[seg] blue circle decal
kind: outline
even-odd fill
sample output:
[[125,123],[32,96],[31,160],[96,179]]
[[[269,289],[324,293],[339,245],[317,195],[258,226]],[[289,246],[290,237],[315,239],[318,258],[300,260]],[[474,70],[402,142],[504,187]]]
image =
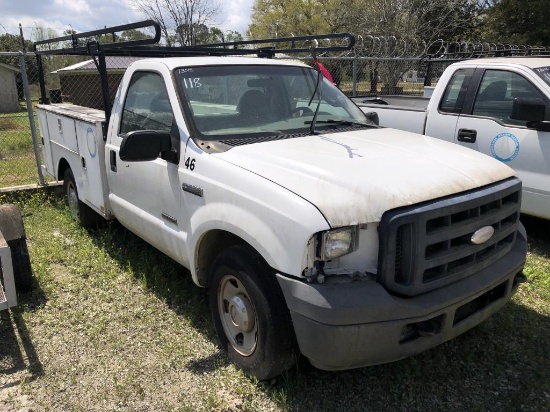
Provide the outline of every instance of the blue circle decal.
[[519,141],[516,136],[510,133],[500,133],[492,140],[491,145],[491,152],[494,157],[499,160],[503,162],[507,162],[511,161],[519,155],[520,145]]
[[97,142],[96,137],[94,131],[90,126],[89,128],[88,126],[86,139],[87,143],[87,147],[91,158],[95,158],[95,157],[97,153]]

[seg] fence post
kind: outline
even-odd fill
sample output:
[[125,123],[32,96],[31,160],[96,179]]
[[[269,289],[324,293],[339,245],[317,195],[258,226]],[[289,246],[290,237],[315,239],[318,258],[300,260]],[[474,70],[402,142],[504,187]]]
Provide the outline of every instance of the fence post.
[[424,81],[424,87],[429,86],[431,86],[432,75],[431,70],[431,56],[428,56],[428,60],[427,63],[425,76]]
[[353,64],[353,84],[352,95],[354,98],[357,94],[357,72],[358,58],[357,54],[354,55]]
[[39,150],[33,111],[32,103],[31,99],[28,79],[26,71],[25,56],[22,52],[19,57],[19,62],[24,92],[32,137],[35,157],[39,181],[40,186],[44,186],[45,184],[44,178],[42,173]]

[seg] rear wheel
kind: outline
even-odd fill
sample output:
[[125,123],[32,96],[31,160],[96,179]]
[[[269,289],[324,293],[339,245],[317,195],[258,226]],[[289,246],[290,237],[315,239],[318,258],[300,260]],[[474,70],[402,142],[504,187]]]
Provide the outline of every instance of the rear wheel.
[[221,344],[231,360],[246,372],[262,380],[276,376],[289,368],[295,363],[298,353],[296,341],[289,312],[281,290],[272,271],[259,255],[246,246],[234,246],[223,251],[215,260],[209,281],[209,302],[214,322]]
[[64,177],[64,191],[66,195],[68,206],[73,219],[80,223],[80,225],[86,228],[96,228],[100,221],[100,216],[88,206],[81,201],[79,197],[74,175],[71,169],[66,169]]

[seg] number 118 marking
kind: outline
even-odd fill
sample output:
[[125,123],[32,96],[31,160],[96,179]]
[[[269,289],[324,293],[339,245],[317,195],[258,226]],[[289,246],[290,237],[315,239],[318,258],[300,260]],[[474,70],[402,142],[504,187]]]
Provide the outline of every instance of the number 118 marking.
[[200,82],[200,78],[184,78],[183,80],[185,88],[198,88],[202,86],[202,83]]

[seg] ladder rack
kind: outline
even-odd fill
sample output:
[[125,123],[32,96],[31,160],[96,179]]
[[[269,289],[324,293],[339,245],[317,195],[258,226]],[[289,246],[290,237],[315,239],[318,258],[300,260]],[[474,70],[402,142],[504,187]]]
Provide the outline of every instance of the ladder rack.
[[[111,112],[109,91],[105,56],[158,57],[215,56],[247,56],[254,55],[265,58],[272,58],[278,53],[290,54],[305,53],[314,55],[320,53],[349,51],[355,46],[355,37],[349,33],[327,34],[227,42],[192,46],[168,47],[157,45],[161,37],[160,25],[151,19],[139,22],[128,24],[39,41],[34,43],[34,51],[36,55],[41,93],[40,104],[50,104],[46,92],[42,55],[62,55],[91,56],[99,72],[105,111],[106,123],[104,129],[104,138]],[[152,37],[140,40],[126,41],[116,41],[122,37],[116,34],[128,30],[151,29],[155,32]],[[112,38],[111,42],[98,42],[99,36],[104,36],[103,41],[110,34]],[[67,47],[59,47],[59,45],[70,42]],[[319,42],[328,44],[319,46]],[[338,43],[332,46],[331,42]]]

